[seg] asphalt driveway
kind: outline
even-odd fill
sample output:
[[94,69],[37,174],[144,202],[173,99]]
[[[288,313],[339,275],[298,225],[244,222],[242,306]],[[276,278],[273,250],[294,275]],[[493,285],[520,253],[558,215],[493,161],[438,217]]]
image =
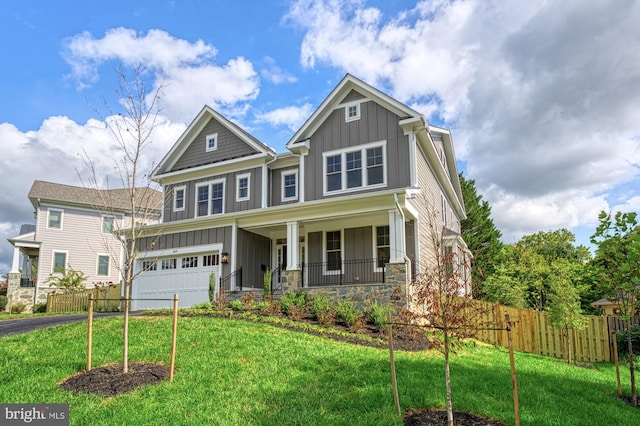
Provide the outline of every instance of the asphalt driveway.
[[[0,337],[27,332],[33,330],[83,321],[87,319],[87,314],[73,314],[71,315],[56,315],[15,319],[5,320],[0,320]],[[122,315],[122,312],[111,312],[107,313],[94,313],[94,319],[104,317]]]

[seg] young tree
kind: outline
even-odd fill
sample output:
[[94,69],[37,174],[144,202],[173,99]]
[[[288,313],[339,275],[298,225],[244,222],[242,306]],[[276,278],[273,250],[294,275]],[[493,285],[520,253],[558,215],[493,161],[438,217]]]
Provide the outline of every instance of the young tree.
[[64,292],[70,292],[84,290],[85,288],[86,277],[82,271],[75,270],[69,264],[66,268],[62,268],[55,274],[50,275],[45,282],[45,284],[49,284],[50,287],[55,287]]
[[620,313],[619,317],[628,322],[627,337],[629,360],[632,404],[637,407],[637,400],[635,380],[634,358],[631,333],[631,319],[638,311],[638,298],[640,294],[640,226],[635,212],[618,212],[613,216],[603,211],[599,216],[600,223],[591,239],[592,244],[597,245],[596,255],[593,263],[597,269],[601,287],[610,300],[617,302],[620,306]]
[[412,316],[417,322],[429,324],[442,339],[441,349],[444,355],[446,396],[448,423],[453,426],[453,416],[450,374],[450,356],[455,348],[465,339],[475,336],[478,328],[482,326],[482,317],[486,312],[481,305],[472,299],[470,294],[467,294],[468,284],[465,279],[466,274],[465,270],[469,268],[466,258],[447,238],[446,229],[436,213],[430,213],[428,218],[429,240],[433,255],[429,260],[428,264],[421,268],[413,284],[413,300],[416,308]]
[[487,279],[495,273],[496,269],[500,264],[500,257],[503,244],[500,240],[501,234],[491,219],[491,207],[477,192],[474,180],[466,180],[461,172],[459,176],[467,218],[461,221],[461,234],[473,256],[471,263],[471,273],[473,285],[473,294],[475,298],[485,298],[484,284]]
[[120,181],[118,190],[110,190],[108,178],[101,176],[96,163],[85,151],[84,160],[90,172],[89,183],[107,214],[114,218],[124,216],[124,221],[116,220],[111,221],[112,230],[120,239],[122,243],[113,259],[120,259],[120,249],[123,254],[123,263],[114,262],[113,266],[121,272],[124,287],[123,372],[128,373],[128,331],[131,290],[133,282],[137,275],[144,271],[136,271],[134,266],[140,250],[137,243],[143,234],[147,225],[155,223],[159,220],[162,203],[162,195],[152,187],[151,169],[143,169],[143,153],[151,143],[159,112],[157,104],[163,85],[158,86],[151,94],[148,93],[143,78],[143,67],[137,67],[134,71],[132,81],[122,68],[117,69],[118,84],[115,90],[120,102],[121,112],[113,111],[104,99],[104,104],[109,114],[104,119],[119,149],[118,155],[112,159]]

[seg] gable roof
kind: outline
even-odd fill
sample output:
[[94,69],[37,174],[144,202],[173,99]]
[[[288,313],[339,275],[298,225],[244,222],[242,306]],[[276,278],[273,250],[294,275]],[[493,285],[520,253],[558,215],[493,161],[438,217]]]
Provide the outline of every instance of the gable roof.
[[[105,208],[105,209],[121,211],[130,211],[130,206],[129,189],[125,188],[121,189],[111,189],[99,190],[91,188],[81,187],[36,180],[29,191],[28,196],[35,209],[42,201],[60,203],[88,207],[95,209]],[[141,204],[139,207],[152,210],[160,210],[162,205],[163,197],[161,192],[151,188],[143,187],[137,189],[143,192],[143,196],[139,197]]]
[[412,117],[421,119],[424,122],[424,117],[418,112],[352,75],[347,73],[333,90],[293,136],[285,146],[289,149],[294,149],[301,143],[308,139],[327,118],[332,112],[337,107],[342,103],[344,98],[353,90],[363,95],[365,99],[371,100],[381,105],[394,113],[403,119]]
[[231,132],[244,142],[260,153],[274,158],[276,154],[274,150],[262,142],[206,104],[199,113],[160,162],[153,172],[152,177],[154,178],[171,170],[176,163],[209,121],[212,118],[216,120]]

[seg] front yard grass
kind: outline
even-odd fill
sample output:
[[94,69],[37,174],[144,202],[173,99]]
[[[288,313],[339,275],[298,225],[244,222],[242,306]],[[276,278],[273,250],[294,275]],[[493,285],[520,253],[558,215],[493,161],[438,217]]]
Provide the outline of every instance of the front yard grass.
[[[402,425],[402,420],[395,415],[390,377],[388,351],[345,343],[254,322],[205,317],[184,317],[179,319],[175,382],[139,388],[131,393],[111,398],[69,393],[60,389],[57,383],[85,368],[86,322],[56,327],[0,339],[0,403],[70,403],[70,424],[75,425],[308,425]],[[615,397],[615,371],[611,364],[598,364],[596,370],[568,366],[549,358],[520,353],[516,355],[522,425],[567,425],[640,424],[640,411],[626,405]],[[508,352],[479,344],[463,350],[452,359],[453,407],[514,424]],[[444,406],[443,361],[438,352],[395,352],[400,401],[403,410]],[[132,317],[130,329],[130,362],[146,361],[168,363],[171,335],[171,317]],[[114,317],[94,322],[93,366],[121,362],[122,318]]]

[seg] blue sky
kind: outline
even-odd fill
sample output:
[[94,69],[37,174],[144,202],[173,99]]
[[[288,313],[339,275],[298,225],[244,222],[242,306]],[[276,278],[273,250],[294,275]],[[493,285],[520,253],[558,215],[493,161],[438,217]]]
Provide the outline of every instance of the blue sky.
[[[254,2],[228,1],[41,1],[3,2],[0,6],[0,49],[3,65],[0,69],[0,235],[4,239],[17,235],[20,224],[32,221],[32,208],[26,195],[34,179],[79,185],[78,176],[87,173],[79,154],[85,151],[107,170],[112,169],[113,140],[100,117],[107,115],[100,98],[117,105],[112,87],[117,83],[116,66],[129,70],[138,62],[146,64],[145,80],[151,89],[164,82],[161,119],[146,163],[158,162],[206,102],[281,153],[296,129],[348,71],[424,114],[432,124],[451,128],[459,166],[493,208],[493,218],[508,243],[528,234],[566,227],[576,233],[579,242],[586,244],[601,210],[640,211],[640,25],[640,7],[636,1],[592,0],[587,9],[580,0],[549,2],[541,0],[391,1],[338,0]],[[0,273],[8,272],[13,248],[8,242],[0,245]]]

